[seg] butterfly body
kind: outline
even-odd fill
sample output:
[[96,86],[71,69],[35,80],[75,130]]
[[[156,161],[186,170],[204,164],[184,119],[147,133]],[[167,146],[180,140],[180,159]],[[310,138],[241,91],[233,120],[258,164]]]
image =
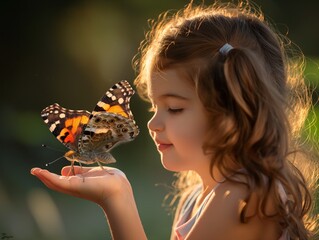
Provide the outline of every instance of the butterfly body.
[[131,96],[135,93],[127,81],[121,81],[108,90],[96,106],[92,113],[85,110],[72,110],[61,107],[58,103],[49,106],[42,110],[41,115],[44,121],[49,127],[49,129],[58,140],[70,149],[64,156],[68,160],[72,162],[72,166],[75,161],[80,163],[89,164],[97,163],[102,167],[101,163],[105,164],[112,163],[116,161],[109,151],[118,144],[134,140],[139,131],[129,107],[129,103]]
[[99,165],[103,163],[104,164],[108,164],[116,162],[115,158],[113,157],[111,153],[107,152],[98,152],[94,151],[82,153],[76,152],[72,150],[70,150],[64,154],[64,157],[71,162],[77,162],[85,164],[91,164],[98,163]]

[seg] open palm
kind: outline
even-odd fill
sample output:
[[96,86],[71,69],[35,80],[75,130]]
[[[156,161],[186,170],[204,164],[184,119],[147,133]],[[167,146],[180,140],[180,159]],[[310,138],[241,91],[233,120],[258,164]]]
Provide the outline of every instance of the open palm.
[[106,202],[108,198],[116,196],[124,191],[132,193],[131,187],[124,173],[118,169],[114,168],[109,168],[102,169],[99,167],[86,167],[74,166],[74,171],[75,175],[69,175],[71,168],[72,167],[68,166],[61,169],[61,175],[55,174],[43,169],[37,168],[32,169],[31,173],[37,177],[50,189],[95,202],[100,205],[104,202]]

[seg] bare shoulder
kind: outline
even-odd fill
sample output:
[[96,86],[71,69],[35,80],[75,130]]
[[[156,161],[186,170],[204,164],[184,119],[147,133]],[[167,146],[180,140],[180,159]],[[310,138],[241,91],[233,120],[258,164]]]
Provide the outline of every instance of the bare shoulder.
[[[205,207],[197,222],[187,237],[187,239],[214,239],[218,240],[237,239],[239,235],[241,239],[250,240],[277,240],[280,234],[278,230],[278,226],[273,222],[269,220],[261,219],[256,215],[254,214],[257,206],[257,200],[250,199],[248,207],[247,200],[250,195],[247,186],[243,184],[226,181],[219,186]],[[252,216],[245,224],[240,221],[240,215],[245,205]]]

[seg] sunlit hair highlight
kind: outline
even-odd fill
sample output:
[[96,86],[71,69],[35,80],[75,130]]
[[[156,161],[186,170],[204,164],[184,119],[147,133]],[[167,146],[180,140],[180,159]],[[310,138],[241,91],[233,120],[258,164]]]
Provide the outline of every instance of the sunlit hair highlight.
[[[300,149],[300,133],[311,105],[310,97],[303,78],[303,56],[297,48],[293,49],[291,44],[284,36],[275,33],[270,23],[266,22],[262,13],[247,3],[241,1],[238,5],[228,4],[215,4],[209,7],[195,6],[191,3],[177,13],[167,12],[161,15],[157,21],[151,22],[152,27],[141,46],[135,62],[138,75],[135,81],[139,94],[146,99],[148,98],[147,87],[152,72],[171,68],[177,65],[184,66],[206,111],[211,126],[203,148],[204,152],[213,155],[211,162],[211,170],[216,166],[229,181],[239,181],[228,177],[239,171],[234,166],[245,169],[242,173],[247,180],[240,183],[246,184],[251,193],[257,193],[260,200],[259,213],[262,217],[278,219],[283,228],[287,228],[291,239],[307,239],[311,234],[311,229],[314,225],[314,219],[308,214],[312,207],[311,198],[317,177],[317,168]],[[175,185],[182,195],[199,182],[198,175],[189,172],[177,173]],[[274,216],[266,212],[266,203],[270,194],[274,198],[277,208]],[[282,202],[278,190],[278,182],[282,185],[288,196],[288,202]],[[219,49],[227,42],[233,47],[227,54],[220,54]],[[242,223],[250,220],[243,209],[241,216]],[[311,166],[313,171],[304,171],[305,166]]]

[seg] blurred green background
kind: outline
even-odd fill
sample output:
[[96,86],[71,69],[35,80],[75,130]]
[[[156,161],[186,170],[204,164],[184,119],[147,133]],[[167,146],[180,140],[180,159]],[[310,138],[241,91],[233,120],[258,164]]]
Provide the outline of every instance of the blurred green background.
[[[159,13],[169,9],[177,9],[185,5],[188,1],[174,0],[149,1],[145,0],[83,1],[27,1],[5,0],[0,2],[0,31],[1,88],[0,181],[0,237],[4,239],[11,236],[15,239],[111,239],[103,213],[96,204],[48,190],[34,177],[28,173],[31,168],[37,166],[41,167],[63,154],[40,148],[43,143],[60,150],[66,150],[53,136],[40,118],[40,111],[48,105],[57,102],[66,108],[91,110],[102,95],[114,83],[127,78],[132,84],[135,74],[131,66],[131,61],[148,27],[147,19],[156,18]],[[172,216],[167,208],[163,206],[163,199],[169,191],[172,174],[163,169],[146,127],[150,115],[146,110],[148,106],[135,95],[132,99],[131,107],[141,131],[139,137],[132,143],[119,146],[112,152],[118,161],[114,166],[124,171],[132,183],[141,217],[149,239],[169,239]],[[295,0],[260,0],[255,1],[272,21],[276,23],[279,30],[286,35],[302,49],[307,58],[306,74],[308,83],[313,87],[317,86],[319,79],[318,69],[319,43],[319,0],[306,0],[302,2]],[[309,118],[311,125],[311,138],[319,140],[315,132],[317,123],[315,117],[318,110],[315,107]],[[47,167],[51,171],[58,173],[61,167],[70,163],[63,159]],[[318,89],[313,92],[314,103],[318,98]]]

